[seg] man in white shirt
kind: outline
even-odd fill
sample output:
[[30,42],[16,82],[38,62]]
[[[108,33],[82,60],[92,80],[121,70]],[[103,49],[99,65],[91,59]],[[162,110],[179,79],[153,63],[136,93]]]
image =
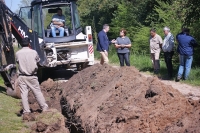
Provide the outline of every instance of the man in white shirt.
[[174,38],[171,32],[170,31],[169,27],[164,27],[163,32],[164,30],[165,37],[163,42],[162,49],[164,53],[164,56],[168,72],[168,77],[170,80],[173,76],[173,69],[172,58],[174,54]]
[[56,29],[58,29],[60,33],[60,37],[63,37],[64,35],[64,29],[65,21],[65,17],[66,16],[62,15],[62,9],[61,8],[57,8],[57,14],[55,14],[52,18],[51,28],[52,32],[52,36],[55,37],[56,37]]

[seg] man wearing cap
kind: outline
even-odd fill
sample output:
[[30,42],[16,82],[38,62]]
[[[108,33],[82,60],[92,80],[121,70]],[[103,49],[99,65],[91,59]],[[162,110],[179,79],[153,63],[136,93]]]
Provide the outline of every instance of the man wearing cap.
[[23,48],[16,53],[16,61],[18,65],[18,69],[19,77],[18,76],[19,85],[21,93],[22,102],[23,108],[23,114],[28,114],[31,112],[30,109],[28,101],[28,95],[29,89],[32,91],[38,103],[43,111],[47,111],[48,107],[48,106],[45,101],[45,99],[41,91],[38,80],[37,75],[36,77],[38,66],[37,68],[37,64],[40,60],[40,59],[36,51],[29,48],[30,44],[30,40],[29,38],[26,38],[22,39],[21,43],[20,43]]
[[173,76],[173,71],[172,58],[174,54],[174,38],[171,32],[170,33],[170,28],[168,27],[164,27],[163,29],[165,36],[162,47],[162,49],[164,53],[165,62],[167,67],[168,74],[168,78],[171,79]]

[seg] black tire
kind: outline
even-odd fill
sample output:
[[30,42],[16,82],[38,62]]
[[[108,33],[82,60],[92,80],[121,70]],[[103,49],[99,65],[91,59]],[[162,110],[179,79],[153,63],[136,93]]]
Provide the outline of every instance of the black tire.
[[77,63],[76,65],[77,71],[80,71],[88,67],[88,65],[89,67],[88,62],[83,62],[85,63]]

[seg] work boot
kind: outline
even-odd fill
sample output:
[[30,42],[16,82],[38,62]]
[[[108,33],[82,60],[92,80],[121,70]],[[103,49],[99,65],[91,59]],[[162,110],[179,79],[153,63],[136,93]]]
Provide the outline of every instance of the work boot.
[[178,82],[179,82],[181,78],[179,77],[177,77],[175,81]]
[[154,72],[155,75],[159,74],[159,69],[155,69]]
[[26,120],[29,121],[35,121],[35,116],[33,114],[29,113],[23,113],[22,115],[22,119],[26,121]]
[[42,108],[42,112],[48,112],[49,111],[49,107],[47,106],[46,106]]

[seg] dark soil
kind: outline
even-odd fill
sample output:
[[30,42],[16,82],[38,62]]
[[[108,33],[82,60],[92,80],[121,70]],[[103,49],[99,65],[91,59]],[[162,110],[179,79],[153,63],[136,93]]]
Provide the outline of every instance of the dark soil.
[[[156,78],[147,78],[141,75],[138,70],[133,67],[123,67],[118,70],[108,65],[95,64],[94,66],[87,68],[75,75],[67,82],[60,85],[60,88],[63,88],[62,99],[61,97],[62,112],[66,118],[66,126],[70,129],[71,133],[172,133],[198,133],[200,130],[200,102],[185,98],[180,92],[162,83]],[[58,92],[54,102],[50,103],[57,108],[56,103],[59,104],[58,99],[59,101],[60,96]]]
[[[56,82],[58,81],[53,81],[52,79],[48,79],[48,80],[41,83],[41,87],[40,85],[43,94],[49,107],[50,108],[54,108],[61,112],[60,100],[62,92],[62,89],[60,87],[60,83]],[[36,112],[41,109],[40,108],[32,92],[31,90],[29,93],[29,103],[30,107],[33,112]]]

